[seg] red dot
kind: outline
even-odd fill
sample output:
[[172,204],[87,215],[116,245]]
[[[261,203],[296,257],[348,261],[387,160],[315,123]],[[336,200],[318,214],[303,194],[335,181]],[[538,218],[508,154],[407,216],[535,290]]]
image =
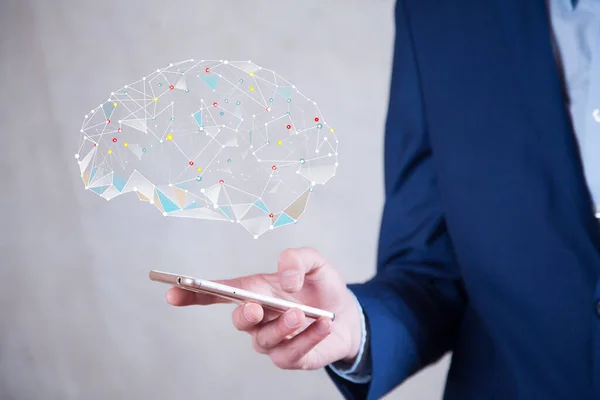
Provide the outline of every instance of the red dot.
[[273,218],[274,216],[273,212],[272,214],[271,212],[269,215],[270,218]]
[[218,103],[217,102],[213,102],[213,106],[216,107],[217,107]]
[[272,111],[271,110],[270,107],[267,107],[266,110],[268,112]]
[[206,67],[205,72],[209,73],[207,72],[210,72],[210,68],[207,68]]
[[107,119],[107,124],[110,124],[111,123],[110,119]]
[[94,147],[97,147],[97,143],[94,143]]
[[192,166],[194,165],[194,162],[193,161],[189,161],[189,165]]
[[117,138],[113,138],[112,140],[113,142],[117,142]]
[[119,133],[122,132],[122,128],[118,128],[118,131]]
[[173,90],[175,88],[173,87],[175,86],[171,85],[169,86],[170,90]]
[[291,125],[287,124],[289,125],[286,125],[287,130],[288,129],[291,129]]
[[272,167],[272,170],[276,170],[277,168],[274,164]]
[[314,119],[315,122],[318,122],[319,120],[318,116],[317,118],[316,116]]
[[220,180],[219,182],[220,184],[224,184],[224,180]]

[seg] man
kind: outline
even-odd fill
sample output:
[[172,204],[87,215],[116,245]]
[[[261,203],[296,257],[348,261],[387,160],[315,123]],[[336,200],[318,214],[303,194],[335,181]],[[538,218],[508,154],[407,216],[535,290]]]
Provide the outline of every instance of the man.
[[[445,392],[445,399],[600,399],[600,229],[593,210],[600,200],[600,128],[599,119],[600,97],[600,3],[596,0],[528,0],[448,1],[430,0],[399,0],[396,9],[396,40],[385,148],[386,203],[382,220],[377,275],[366,283],[346,286],[338,272],[314,249],[287,250],[279,259],[278,272],[228,281],[231,285],[283,297],[336,312],[336,321],[318,320],[292,339],[287,336],[308,325],[303,314],[294,309],[278,317],[253,304],[238,307],[232,316],[236,327],[252,335],[255,350],[269,355],[278,368],[313,369],[325,367],[347,399],[380,398],[417,371],[451,351],[453,355]],[[173,305],[210,304],[217,300],[171,288],[167,298]]]

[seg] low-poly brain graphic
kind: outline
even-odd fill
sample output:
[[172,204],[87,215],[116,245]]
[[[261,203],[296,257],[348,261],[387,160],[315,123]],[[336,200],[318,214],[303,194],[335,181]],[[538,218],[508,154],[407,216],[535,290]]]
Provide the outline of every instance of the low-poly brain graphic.
[[338,164],[338,141],[333,128],[327,124],[316,103],[299,92],[296,87],[273,71],[260,67],[249,61],[192,60],[169,65],[111,93],[109,98],[85,116],[80,132],[82,136],[76,157],[85,187],[108,200],[124,193],[135,192],[140,200],[153,204],[163,215],[225,221],[238,223],[256,238],[269,230],[297,222],[304,211],[315,187],[326,183],[336,172]]

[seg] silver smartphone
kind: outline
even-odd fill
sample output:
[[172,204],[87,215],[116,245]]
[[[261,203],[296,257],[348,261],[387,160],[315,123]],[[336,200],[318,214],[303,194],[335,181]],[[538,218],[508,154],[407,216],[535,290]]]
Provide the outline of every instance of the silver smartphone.
[[333,321],[335,318],[335,314],[331,312],[277,298],[263,295],[229,286],[210,281],[169,273],[152,270],[149,275],[150,280],[164,283],[190,291],[208,294],[223,298],[235,303],[240,304],[252,302],[256,303],[267,309],[279,312],[284,312],[290,309],[295,308],[300,309],[308,318],[317,319],[321,317],[328,317]]

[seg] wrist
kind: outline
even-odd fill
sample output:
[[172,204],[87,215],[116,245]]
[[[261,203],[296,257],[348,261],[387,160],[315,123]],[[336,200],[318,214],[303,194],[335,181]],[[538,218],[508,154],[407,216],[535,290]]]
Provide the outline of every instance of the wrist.
[[339,360],[345,364],[352,365],[356,362],[358,357],[360,356],[361,350],[364,346],[366,332],[366,328],[364,316],[362,308],[356,296],[348,288],[349,299],[350,297],[348,317],[349,329],[349,344],[350,344],[347,355],[343,359]]

